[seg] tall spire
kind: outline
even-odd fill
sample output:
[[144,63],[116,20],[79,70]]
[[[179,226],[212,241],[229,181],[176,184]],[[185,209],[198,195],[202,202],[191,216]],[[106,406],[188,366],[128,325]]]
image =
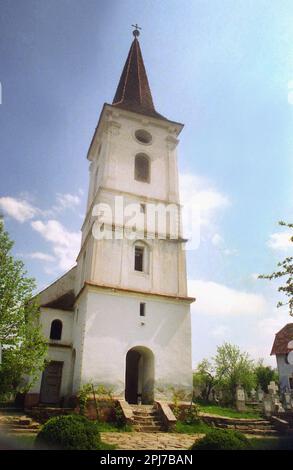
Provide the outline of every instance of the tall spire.
[[134,39],[132,43],[128,54],[113,101],[113,105],[121,108],[140,113],[155,117],[164,118],[160,114],[156,112],[153,101],[143,60],[138,38],[139,32],[135,24],[136,29],[133,31]]

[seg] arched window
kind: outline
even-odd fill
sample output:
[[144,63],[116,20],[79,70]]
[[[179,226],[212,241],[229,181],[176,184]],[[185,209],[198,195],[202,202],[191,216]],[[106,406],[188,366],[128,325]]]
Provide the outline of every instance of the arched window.
[[51,324],[50,335],[50,339],[56,340],[60,340],[62,335],[62,323],[60,320],[56,319],[57,320],[53,320]]
[[143,182],[150,182],[150,162],[148,157],[144,154],[137,154],[135,157],[135,180]]

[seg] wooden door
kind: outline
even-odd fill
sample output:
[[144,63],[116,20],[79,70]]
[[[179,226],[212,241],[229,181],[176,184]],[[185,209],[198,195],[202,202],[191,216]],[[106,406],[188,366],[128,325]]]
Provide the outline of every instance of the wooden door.
[[41,387],[40,398],[41,403],[54,404],[58,404],[60,400],[60,390],[61,386],[62,374],[63,362],[52,361],[48,365],[44,371],[43,371]]

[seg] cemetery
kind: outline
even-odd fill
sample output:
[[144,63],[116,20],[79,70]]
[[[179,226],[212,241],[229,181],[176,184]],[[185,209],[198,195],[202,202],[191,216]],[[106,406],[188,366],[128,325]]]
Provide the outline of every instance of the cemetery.
[[193,446],[195,450],[200,447],[193,444],[209,435],[214,429],[232,431],[247,436],[249,446],[255,448],[282,445],[290,446],[293,438],[293,396],[288,392],[280,393],[278,384],[271,380],[265,393],[260,387],[247,393],[241,385],[237,386],[233,405],[221,405],[221,395],[219,391],[210,402],[198,404],[195,399],[193,403],[181,401],[175,398],[167,405],[163,403],[157,403],[153,405],[142,405],[138,408],[132,407],[125,401],[107,395],[107,391],[98,390],[99,395],[88,394],[86,399],[74,408],[62,409],[58,408],[42,407],[26,410],[26,414],[20,409],[13,408],[2,409],[0,416],[0,428],[20,447],[35,446],[36,438],[49,422],[66,416],[80,418],[83,414],[85,421],[94,423],[99,434],[99,449],[186,449]]

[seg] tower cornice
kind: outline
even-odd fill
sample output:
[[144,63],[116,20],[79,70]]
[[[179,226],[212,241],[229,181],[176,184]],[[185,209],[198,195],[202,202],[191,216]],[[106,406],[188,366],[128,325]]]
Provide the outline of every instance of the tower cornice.
[[114,121],[117,123],[117,119],[121,116],[126,117],[131,120],[135,121],[143,125],[154,125],[163,128],[167,129],[171,136],[178,137],[184,126],[185,125],[179,122],[152,116],[146,116],[145,114],[124,109],[116,107],[108,103],[104,103],[99,119],[98,124],[95,130],[87,155],[87,160],[92,160],[96,145],[99,135],[103,133],[108,125],[107,122]]
[[114,295],[116,294],[135,295],[135,296],[140,295],[143,297],[151,297],[163,300],[167,300],[175,302],[184,302],[190,304],[196,301],[196,298],[193,297],[168,294],[158,292],[154,291],[145,291],[137,289],[126,288],[113,285],[96,283],[92,281],[85,281],[83,285],[75,298],[75,302],[79,299],[83,292],[88,288],[97,289],[95,290],[104,291]]

